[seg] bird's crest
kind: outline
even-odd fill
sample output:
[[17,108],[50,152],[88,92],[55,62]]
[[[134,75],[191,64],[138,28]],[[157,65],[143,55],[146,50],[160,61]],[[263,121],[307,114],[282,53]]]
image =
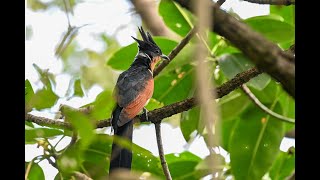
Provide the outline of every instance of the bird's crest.
[[143,28],[142,29],[142,25],[140,28],[138,27],[140,34],[143,40],[140,40],[132,36],[131,36],[139,45],[139,47],[143,47],[147,45],[155,46],[158,47],[156,43],[154,41],[152,37],[149,32],[145,32]]

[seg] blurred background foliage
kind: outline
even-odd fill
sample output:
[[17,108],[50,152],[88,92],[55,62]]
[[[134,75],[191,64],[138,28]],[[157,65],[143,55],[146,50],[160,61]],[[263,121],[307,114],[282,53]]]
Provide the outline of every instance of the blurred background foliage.
[[[58,59],[64,65],[60,74],[67,74],[71,77],[68,87],[64,96],[60,96],[55,92],[58,85],[55,78],[58,74],[51,73],[48,69],[42,69],[36,64],[32,64],[39,76],[40,89],[33,87],[29,80],[25,79],[25,98],[26,112],[36,112],[47,111],[57,105],[59,100],[64,98],[68,100],[77,97],[84,97],[93,86],[98,85],[102,90],[95,100],[83,106],[93,105],[91,113],[86,114],[71,110],[63,113],[63,118],[74,126],[80,138],[77,142],[58,151],[55,145],[50,144],[49,139],[72,137],[72,132],[66,129],[62,129],[52,126],[41,126],[25,121],[25,144],[37,144],[44,149],[44,154],[36,157],[31,161],[26,163],[26,171],[29,179],[44,179],[45,173],[38,164],[42,160],[55,157],[59,172],[54,179],[69,179],[74,171],[78,171],[88,175],[94,179],[103,179],[108,176],[109,160],[111,150],[112,138],[107,132],[100,129],[95,130],[93,123],[110,117],[113,106],[112,93],[117,78],[120,73],[128,68],[137,52],[137,44],[133,43],[126,46],[121,46],[116,38],[105,33],[93,34],[94,38],[103,44],[103,50],[81,49],[78,44],[77,34],[80,29],[85,27],[69,27],[61,37],[61,41],[57,43],[55,52]],[[223,156],[219,157],[224,161],[223,167],[217,167],[217,176],[223,179],[283,179],[291,175],[295,169],[294,160],[294,148],[290,148],[287,153],[279,150],[280,144],[284,137],[285,133],[294,129],[294,125],[283,122],[262,112],[241,90],[236,90],[218,100],[219,107],[221,114],[221,146],[230,156],[230,161]],[[195,96],[194,73],[196,64],[193,60],[196,35],[191,41],[176,57],[155,79],[155,89],[153,97],[147,106],[148,111]],[[253,67],[252,62],[227,40],[212,32],[208,32],[208,54],[206,63],[214,70],[210,76],[217,87],[232,78],[237,74]],[[248,25],[285,50],[294,44],[295,23],[294,18],[294,6],[270,6],[270,14],[246,19],[240,19],[235,12],[231,12],[234,16]],[[259,100],[270,109],[286,117],[295,118],[295,101],[282,88],[279,83],[275,81],[266,74],[262,74],[246,83],[250,89]],[[188,151],[177,154],[166,154],[166,159],[173,179],[199,179],[209,174],[209,170],[206,164],[208,157],[203,159]],[[182,38],[191,30],[196,20],[192,13],[169,0],[160,0],[158,8],[158,12],[165,22],[166,26]],[[197,107],[164,120],[168,124],[179,127],[186,141],[190,143],[198,136],[206,136],[200,109]],[[132,148],[134,153],[132,169],[142,176],[158,179],[164,179],[159,158],[143,147],[134,144]],[[73,8],[83,1],[77,0],[53,0],[49,1],[27,0],[27,8],[35,12],[47,11],[52,10],[65,12],[67,6],[70,17],[73,13]],[[180,42],[166,37],[155,37],[156,43],[161,47],[164,54],[168,54]],[[34,32],[33,27],[26,25],[26,40],[32,40]],[[129,142],[119,139],[125,147]]]

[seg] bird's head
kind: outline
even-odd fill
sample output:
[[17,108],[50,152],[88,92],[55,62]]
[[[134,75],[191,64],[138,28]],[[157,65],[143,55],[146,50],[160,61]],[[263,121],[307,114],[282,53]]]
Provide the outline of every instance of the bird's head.
[[147,57],[142,59],[145,59],[146,61],[150,61],[147,63],[149,64],[152,71],[157,63],[162,59],[166,60],[170,60],[169,59],[166,55],[165,56],[162,52],[160,48],[154,41],[152,37],[149,32],[145,32],[142,27],[138,28],[140,33],[143,40],[135,39],[137,38],[132,37],[138,44],[139,51],[138,54],[140,56]]

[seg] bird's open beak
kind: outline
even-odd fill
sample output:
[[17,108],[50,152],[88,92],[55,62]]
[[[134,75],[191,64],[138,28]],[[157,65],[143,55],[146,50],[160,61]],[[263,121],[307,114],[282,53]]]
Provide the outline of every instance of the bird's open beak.
[[161,58],[165,60],[170,60],[169,57],[163,54],[159,56],[161,57]]

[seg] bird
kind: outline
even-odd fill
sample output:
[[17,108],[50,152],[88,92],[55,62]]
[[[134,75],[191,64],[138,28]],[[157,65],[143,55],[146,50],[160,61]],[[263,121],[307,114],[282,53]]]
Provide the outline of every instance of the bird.
[[[163,54],[159,46],[155,42],[149,32],[145,32],[142,27],[138,27],[142,40],[136,38],[131,36],[138,44],[138,52],[129,68],[120,74],[117,80],[113,93],[116,104],[112,112],[111,122],[112,128],[114,131],[114,135],[124,138],[132,142],[133,128],[133,118],[142,111],[144,119],[149,120],[145,106],[149,101],[153,94],[154,88],[153,72],[156,64],[162,60],[169,60],[169,57]],[[110,175],[115,169],[123,169],[130,170],[132,162],[132,151],[128,149],[121,147],[113,141],[112,146],[109,170]]]

